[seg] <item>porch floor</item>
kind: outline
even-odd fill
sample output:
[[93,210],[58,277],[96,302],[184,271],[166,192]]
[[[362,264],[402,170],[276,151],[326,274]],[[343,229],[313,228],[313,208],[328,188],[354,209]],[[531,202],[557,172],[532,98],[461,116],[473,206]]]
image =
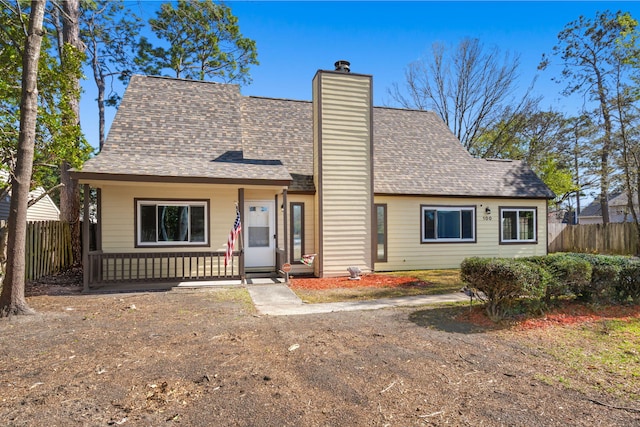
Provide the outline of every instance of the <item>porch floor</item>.
[[[195,288],[218,287],[241,286],[242,284],[238,278],[231,280],[194,281],[158,282],[134,282],[106,284],[91,287],[87,293],[108,293],[131,292],[143,292],[166,291],[176,288]],[[257,274],[247,275],[246,282],[247,285],[270,285],[274,284],[285,283],[283,278],[272,275]]]

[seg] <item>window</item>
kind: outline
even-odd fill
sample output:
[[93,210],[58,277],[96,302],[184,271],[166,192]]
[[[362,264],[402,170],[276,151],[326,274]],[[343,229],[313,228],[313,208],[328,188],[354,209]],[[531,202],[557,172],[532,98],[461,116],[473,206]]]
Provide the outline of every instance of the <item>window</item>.
[[421,206],[421,231],[421,243],[438,242],[475,242],[475,207],[459,207],[437,206]]
[[500,208],[501,234],[501,243],[519,243],[524,242],[533,243],[537,242],[536,220],[537,212],[535,208]]
[[290,210],[291,216],[290,223],[291,231],[290,258],[293,263],[301,263],[301,261],[304,249],[304,203],[290,203]]
[[172,246],[195,245],[206,245],[208,238],[207,228],[208,224],[208,203],[204,201],[160,201],[136,200],[137,210],[137,231],[136,246]]
[[375,204],[374,227],[375,232],[374,236],[375,242],[374,241],[375,259],[376,262],[387,262],[387,204]]

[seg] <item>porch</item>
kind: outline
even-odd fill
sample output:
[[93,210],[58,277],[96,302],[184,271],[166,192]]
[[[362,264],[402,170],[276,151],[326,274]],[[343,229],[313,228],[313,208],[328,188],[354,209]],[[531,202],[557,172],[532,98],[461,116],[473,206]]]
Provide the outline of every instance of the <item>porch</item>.
[[244,282],[238,278],[203,280],[189,280],[171,279],[154,281],[150,280],[149,281],[113,282],[104,282],[100,284],[91,285],[89,289],[82,292],[86,294],[138,293],[139,292],[162,292],[186,290],[196,291],[219,288],[250,287],[256,286],[260,287],[274,285],[281,285],[286,287],[286,281],[283,277],[272,274],[257,274],[247,273]]
[[[92,186],[96,189],[95,210],[92,215],[89,197],[85,199],[83,218],[95,218],[95,242],[89,242],[89,220],[83,223],[83,243],[84,289],[128,284],[218,281],[235,281],[245,283],[248,273],[279,273],[287,260],[289,238],[286,211],[275,208],[287,204],[287,188],[256,186],[250,188],[200,184],[187,186],[177,183],[128,183],[95,181],[91,184],[83,183],[85,194],[89,194]],[[242,230],[238,233],[233,254],[225,266],[225,258],[230,226],[237,213],[241,218]],[[148,206],[158,208],[148,216],[144,210]],[[171,234],[173,229],[187,231],[179,236]]]
[[84,290],[89,292],[92,288],[113,289],[122,289],[126,286],[132,290],[137,287],[151,287],[166,289],[178,286],[188,286],[208,282],[218,282],[209,284],[221,284],[228,285],[250,283],[254,278],[277,277],[287,278],[281,269],[284,262],[284,250],[276,249],[276,268],[274,272],[250,273],[245,272],[244,250],[234,251],[230,262],[224,266],[225,251],[179,252],[139,252],[105,253],[101,251],[92,251],[87,254],[84,275]]

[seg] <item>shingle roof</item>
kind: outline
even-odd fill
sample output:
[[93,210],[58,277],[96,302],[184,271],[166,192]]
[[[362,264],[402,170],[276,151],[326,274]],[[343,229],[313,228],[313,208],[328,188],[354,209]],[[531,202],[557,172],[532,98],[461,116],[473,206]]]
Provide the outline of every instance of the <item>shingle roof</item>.
[[242,145],[240,95],[238,86],[225,84],[153,77],[133,76],[110,130],[108,138],[101,153],[84,164],[82,170],[83,174],[102,174],[133,175],[141,177],[176,177],[185,178],[290,181],[291,177],[285,167],[277,159],[253,158],[242,157]]
[[[311,102],[240,96],[239,86],[153,77],[133,76],[102,152],[96,157],[86,162],[81,173],[203,178],[271,179],[278,181],[292,180],[289,191],[313,191],[313,131]],[[530,169],[519,161],[490,161],[471,157],[438,116],[432,112],[375,107],[373,114],[374,142],[374,192],[380,194],[475,196],[541,198],[554,197],[552,193]]]
[[267,98],[245,97],[241,99],[243,151],[245,156],[252,158],[270,158],[280,159],[294,178],[289,191],[314,191],[313,178],[313,149],[312,106],[311,102]]
[[[600,203],[600,196],[598,196],[586,207],[580,212],[580,217],[602,217],[602,211]],[[626,193],[622,192],[617,192],[608,195],[609,208],[620,207],[620,206],[624,207],[628,205],[628,198]],[[634,193],[634,199],[636,196]]]
[[462,146],[445,124],[434,112],[383,108],[374,108],[374,168],[375,174],[374,185],[376,193],[425,195],[474,196],[552,198],[553,194],[527,166],[518,161],[504,161],[473,158]]

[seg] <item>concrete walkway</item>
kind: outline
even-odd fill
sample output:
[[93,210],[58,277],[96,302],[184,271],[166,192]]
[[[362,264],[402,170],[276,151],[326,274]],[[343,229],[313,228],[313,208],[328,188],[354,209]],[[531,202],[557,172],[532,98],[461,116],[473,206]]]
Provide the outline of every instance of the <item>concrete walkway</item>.
[[469,301],[468,297],[462,293],[438,295],[401,297],[375,300],[330,303],[306,304],[284,283],[267,283],[261,282],[245,285],[259,313],[272,316],[314,314],[327,313],[341,311],[372,310],[391,307],[406,306],[415,306],[446,302]]

